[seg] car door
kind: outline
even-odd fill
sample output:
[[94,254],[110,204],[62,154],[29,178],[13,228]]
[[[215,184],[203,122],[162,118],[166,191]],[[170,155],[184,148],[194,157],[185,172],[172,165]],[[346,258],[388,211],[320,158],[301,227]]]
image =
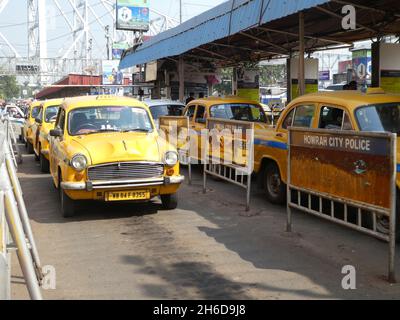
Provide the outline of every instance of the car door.
[[288,130],[290,127],[303,128],[316,128],[317,119],[317,115],[318,109],[316,103],[304,103],[304,102],[295,105],[287,112],[279,124],[276,132],[275,141],[273,141],[272,146],[275,160],[279,163],[279,166],[281,171],[282,179],[286,182],[287,170]]
[[66,113],[64,108],[60,108],[55,125],[55,129],[60,129],[63,133],[63,137],[50,137],[50,167],[51,173],[55,183],[58,184],[58,169],[60,162],[64,157],[64,152],[62,147],[62,143],[64,139],[65,131],[64,133],[65,127]]

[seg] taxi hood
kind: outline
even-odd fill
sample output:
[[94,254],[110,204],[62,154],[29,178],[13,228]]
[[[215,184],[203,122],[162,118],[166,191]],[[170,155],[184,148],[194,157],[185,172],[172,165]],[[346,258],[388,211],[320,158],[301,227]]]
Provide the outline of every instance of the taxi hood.
[[85,136],[74,137],[73,141],[80,145],[83,149],[84,148],[90,157],[91,163],[93,165],[118,162],[140,161],[157,162],[161,162],[163,157],[160,151],[157,135],[141,133],[103,133],[105,134],[83,135]]

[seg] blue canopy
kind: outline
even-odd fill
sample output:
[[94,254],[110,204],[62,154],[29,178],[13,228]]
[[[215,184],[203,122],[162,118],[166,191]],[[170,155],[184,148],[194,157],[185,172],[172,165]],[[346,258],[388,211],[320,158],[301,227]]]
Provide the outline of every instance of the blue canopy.
[[191,19],[177,27],[164,32],[154,37],[137,48],[135,52],[130,53],[123,58],[120,63],[120,68],[123,69],[137,65],[169,57],[180,55],[200,46],[238,33],[299,12],[328,2],[331,0],[230,0],[202,14]]

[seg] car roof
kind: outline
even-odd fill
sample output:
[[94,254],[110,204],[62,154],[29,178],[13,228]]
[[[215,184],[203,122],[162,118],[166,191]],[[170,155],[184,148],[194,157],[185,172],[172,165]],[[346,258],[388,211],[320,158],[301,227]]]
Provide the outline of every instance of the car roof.
[[86,108],[100,106],[125,106],[140,107],[145,109],[149,109],[144,103],[138,100],[129,97],[108,95],[101,95],[97,96],[85,96],[66,98],[63,103],[63,105],[66,110],[67,111],[78,108]]
[[180,101],[176,101],[165,99],[161,99],[159,100],[144,100],[143,102],[150,107],[160,106],[167,105],[172,105],[185,107],[185,104],[181,103]]
[[50,106],[61,105],[65,99],[63,98],[59,98],[55,99],[51,99],[42,101],[42,105],[45,109],[46,108]]
[[207,106],[210,106],[218,104],[231,103],[242,103],[253,104],[257,104],[259,105],[260,103],[254,100],[249,99],[236,96],[217,97],[211,96],[211,97],[199,99],[194,100],[189,103],[189,105],[198,104],[203,104]]
[[400,95],[389,94],[381,93],[364,93],[360,91],[353,91],[349,90],[347,91],[343,91],[323,92],[307,94],[296,99],[292,101],[289,107],[295,104],[303,102],[313,102],[331,104],[348,107],[346,108],[350,109],[355,109],[361,106],[375,104],[396,102],[400,102]]

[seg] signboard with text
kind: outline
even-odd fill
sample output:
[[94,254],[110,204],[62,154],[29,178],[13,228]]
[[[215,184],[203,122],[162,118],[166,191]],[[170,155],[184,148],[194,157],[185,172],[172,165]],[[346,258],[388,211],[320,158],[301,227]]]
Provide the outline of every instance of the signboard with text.
[[390,133],[365,133],[340,131],[291,129],[290,136],[290,161],[291,185],[295,187],[329,195],[333,197],[370,205],[382,208],[389,209],[391,205],[391,181],[394,169],[392,154],[392,137]]

